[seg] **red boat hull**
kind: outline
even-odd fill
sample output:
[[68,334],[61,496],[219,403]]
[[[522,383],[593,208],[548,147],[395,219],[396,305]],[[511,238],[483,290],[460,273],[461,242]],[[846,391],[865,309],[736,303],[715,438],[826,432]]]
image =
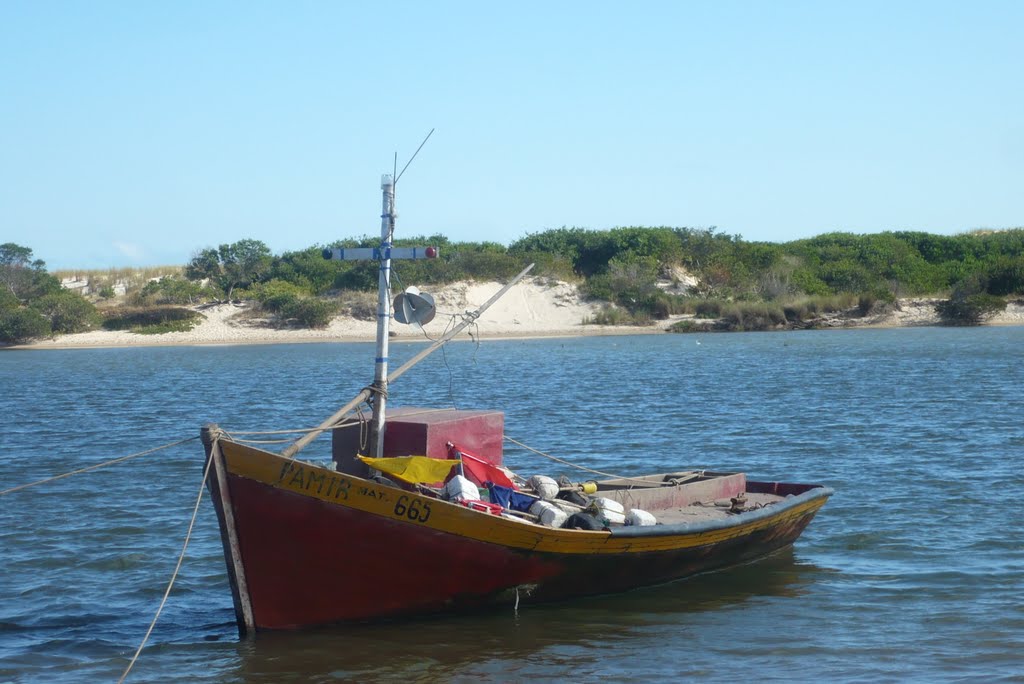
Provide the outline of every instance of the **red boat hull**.
[[[642,534],[556,530],[507,520],[296,462],[240,445],[223,442],[225,466],[210,484],[221,521],[237,609],[248,604],[252,617],[245,620],[238,609],[240,628],[285,629],[340,622],[463,610],[501,602],[558,600],[577,596],[615,592],[667,581],[760,557],[794,542],[831,492],[822,487],[794,498],[793,504],[773,506],[779,510],[753,517],[749,522],[676,531],[654,528]],[[226,529],[224,509],[229,508],[232,529]]]

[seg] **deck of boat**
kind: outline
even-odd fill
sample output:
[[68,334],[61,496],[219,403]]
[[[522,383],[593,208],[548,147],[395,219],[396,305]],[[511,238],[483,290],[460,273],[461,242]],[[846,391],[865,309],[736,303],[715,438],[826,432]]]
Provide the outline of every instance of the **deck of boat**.
[[[730,511],[730,501],[720,501],[699,502],[689,505],[649,511],[656,517],[659,523],[667,525],[686,523],[695,523],[716,520],[722,520],[737,515]],[[763,493],[745,493],[746,501],[744,512],[753,510],[782,501],[784,497],[776,495]]]

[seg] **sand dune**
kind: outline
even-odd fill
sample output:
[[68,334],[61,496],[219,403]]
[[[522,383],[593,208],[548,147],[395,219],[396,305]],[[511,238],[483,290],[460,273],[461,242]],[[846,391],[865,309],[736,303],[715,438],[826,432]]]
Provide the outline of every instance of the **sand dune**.
[[[224,303],[200,309],[205,319],[191,331],[149,335],[143,335],[122,331],[95,331],[66,335],[24,346],[28,348],[65,348],[221,344],[242,344],[347,341],[372,341],[376,335],[376,322],[339,315],[324,329],[276,329],[242,315],[250,309],[246,303]],[[583,325],[584,319],[593,316],[601,306],[582,301],[575,286],[562,282],[550,282],[544,279],[527,279],[518,284],[490,308],[464,333],[487,337],[575,336],[583,335],[634,334],[660,331],[659,327],[644,328]],[[436,318],[421,330],[392,322],[392,338],[415,339],[436,338],[463,320],[463,316],[481,305],[502,287],[501,283],[462,282],[449,285],[433,293],[437,307]]]

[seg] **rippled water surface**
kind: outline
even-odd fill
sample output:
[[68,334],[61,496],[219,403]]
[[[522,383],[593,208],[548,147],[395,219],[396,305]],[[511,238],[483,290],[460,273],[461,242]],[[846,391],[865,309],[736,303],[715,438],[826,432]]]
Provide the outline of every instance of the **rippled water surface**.
[[[131,681],[301,682],[312,681],[508,681],[576,677],[579,681],[669,678],[875,681],[1024,680],[1024,328],[932,329],[654,336],[458,343],[428,359],[392,387],[393,403],[503,409],[508,435],[547,452],[608,472],[628,474],[694,467],[745,470],[753,478],[826,483],[837,491],[792,550],[749,565],[622,595],[479,615],[268,635],[241,642],[237,636],[215,515],[205,496],[185,565]],[[196,441],[158,453],[0,497],[0,681],[100,681],[119,677],[150,623],[176,562],[199,489],[204,458]],[[372,345],[304,345],[0,352],[0,489],[195,436],[203,423],[213,421],[230,431],[313,426],[354,395],[372,376]],[[505,461],[523,474],[564,472],[564,468],[510,446]],[[326,438],[304,452],[312,459],[328,458]],[[404,344],[391,347],[398,362],[419,350]]]

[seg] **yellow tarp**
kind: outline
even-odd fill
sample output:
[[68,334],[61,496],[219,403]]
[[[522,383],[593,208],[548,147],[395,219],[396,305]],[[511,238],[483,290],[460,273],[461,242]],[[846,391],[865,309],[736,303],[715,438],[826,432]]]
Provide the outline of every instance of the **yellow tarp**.
[[391,475],[410,483],[420,483],[427,484],[441,482],[447,478],[451,471],[452,467],[459,464],[459,460],[447,459],[436,459],[423,456],[415,456],[388,458],[373,458],[359,455],[358,458],[372,468]]

